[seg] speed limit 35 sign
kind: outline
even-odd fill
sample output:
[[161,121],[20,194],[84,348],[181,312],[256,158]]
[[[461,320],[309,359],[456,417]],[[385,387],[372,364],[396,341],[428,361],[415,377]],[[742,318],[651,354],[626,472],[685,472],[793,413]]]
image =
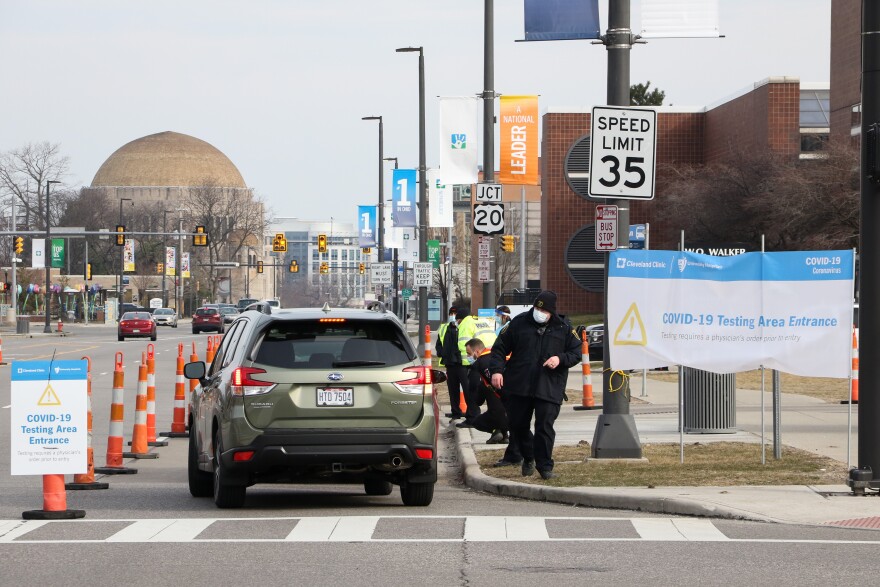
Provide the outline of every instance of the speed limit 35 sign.
[[616,251],[618,239],[618,206],[612,205],[596,205],[596,212],[595,239],[595,249],[598,251]]
[[656,110],[606,106],[597,106],[592,109],[589,196],[599,198],[632,199],[653,199],[654,195],[656,136]]

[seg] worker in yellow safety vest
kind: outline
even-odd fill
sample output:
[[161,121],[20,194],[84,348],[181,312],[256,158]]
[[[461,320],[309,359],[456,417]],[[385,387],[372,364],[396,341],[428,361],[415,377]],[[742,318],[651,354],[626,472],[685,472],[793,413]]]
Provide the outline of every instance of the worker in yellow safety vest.
[[445,416],[453,420],[461,419],[463,415],[461,408],[460,394],[463,393],[462,385],[467,385],[467,371],[462,362],[462,358],[458,348],[458,333],[456,317],[457,307],[453,306],[449,308],[448,321],[439,326],[435,349],[436,355],[440,358],[439,365],[445,367],[447,375],[447,386],[449,394],[451,409]]

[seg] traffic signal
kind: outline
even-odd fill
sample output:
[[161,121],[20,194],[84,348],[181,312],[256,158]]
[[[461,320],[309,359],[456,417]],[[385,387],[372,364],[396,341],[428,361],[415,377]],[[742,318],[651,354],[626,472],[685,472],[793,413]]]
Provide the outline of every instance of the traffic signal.
[[87,280],[92,280],[92,267],[91,263],[85,263],[84,272],[84,279]]
[[296,260],[291,260],[289,268],[289,272],[296,273],[300,270],[299,269],[298,264]]
[[264,272],[263,261],[258,261],[257,264],[257,272],[258,274],[262,274]]
[[359,266],[359,272],[360,274],[364,274],[365,272],[365,265],[364,263],[360,263]]
[[504,235],[501,237],[502,243],[502,249],[507,252],[515,252],[515,237],[512,235]]
[[124,236],[125,229],[125,225],[116,225],[116,239],[115,244],[118,246],[125,246],[125,234]]
[[195,233],[196,233],[193,237],[193,246],[208,246],[208,238],[205,229],[205,225],[198,225],[195,229]]
[[366,255],[372,254],[371,253],[371,248],[369,247],[366,247],[362,248],[362,253]]
[[22,236],[17,236],[14,240],[14,250],[17,255],[22,254],[24,249],[24,240]]
[[318,234],[318,250],[321,254],[327,252],[327,234]]
[[164,263],[160,262],[159,261],[156,265],[156,271],[158,274],[162,274],[164,270]]
[[329,267],[328,263],[324,262],[323,261],[320,265],[320,273],[323,274],[328,274],[329,272]]

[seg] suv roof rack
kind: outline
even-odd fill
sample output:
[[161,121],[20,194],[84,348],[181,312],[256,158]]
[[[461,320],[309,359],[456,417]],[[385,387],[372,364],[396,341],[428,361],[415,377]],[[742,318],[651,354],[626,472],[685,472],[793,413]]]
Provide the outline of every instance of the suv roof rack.
[[379,312],[384,314],[388,311],[384,303],[380,301],[372,301],[367,307],[368,310]]

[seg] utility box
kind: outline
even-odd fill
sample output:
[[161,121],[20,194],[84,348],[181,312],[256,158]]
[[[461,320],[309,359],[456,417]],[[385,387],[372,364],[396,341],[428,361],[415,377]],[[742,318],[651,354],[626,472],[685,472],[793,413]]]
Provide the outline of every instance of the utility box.
[[29,316],[19,316],[16,321],[16,334],[30,334],[30,320]]
[[687,367],[679,367],[684,399],[683,426],[685,433],[734,433],[736,424],[735,396],[736,388],[736,373],[720,374]]

